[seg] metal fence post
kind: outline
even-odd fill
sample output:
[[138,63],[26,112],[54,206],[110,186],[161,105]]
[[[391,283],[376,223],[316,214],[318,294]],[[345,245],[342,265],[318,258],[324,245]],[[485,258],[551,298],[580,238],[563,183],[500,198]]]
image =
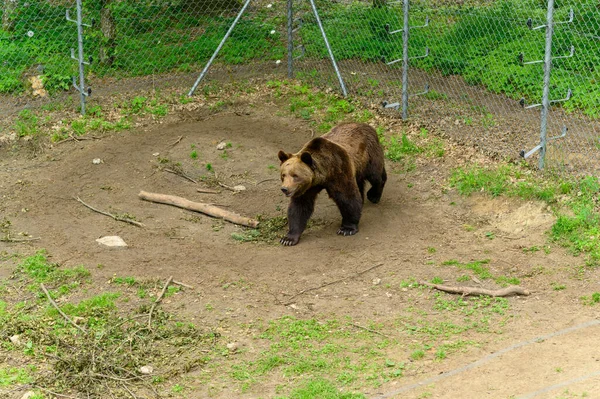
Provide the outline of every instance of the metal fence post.
[[339,81],[342,91],[343,95],[347,97],[347,90],[336,61],[329,43],[318,13],[314,0],[310,0],[313,12],[320,30],[326,46],[332,63]]
[[287,0],[287,35],[288,39],[287,43],[288,73],[288,78],[294,78],[293,63],[293,52],[294,48],[293,37],[293,0]]
[[[545,165],[545,158],[548,141],[554,140],[566,136],[567,128],[563,127],[562,134],[558,136],[549,138],[547,136],[547,131],[549,108],[552,103],[568,101],[572,96],[572,90],[569,89],[565,98],[557,100],[550,100],[550,82],[552,66],[552,60],[556,58],[568,58],[573,57],[575,51],[575,47],[571,46],[570,55],[554,57],[552,55],[552,42],[554,30],[554,0],[548,0],[547,19],[546,25],[534,27],[531,17],[527,20],[527,25],[530,29],[535,30],[546,27],[544,60],[540,60],[525,62],[523,52],[519,56],[522,65],[531,64],[543,63],[544,69],[542,103],[525,106],[525,98],[520,99],[520,104],[526,109],[541,106],[540,125],[540,143],[529,152],[521,151],[521,156],[527,158],[539,151],[538,169],[543,169]],[[572,8],[569,17],[568,21],[557,23],[572,23],[574,17]]]
[[71,52],[71,58],[75,59],[78,63],[79,75],[79,86],[77,85],[75,76],[73,78],[73,86],[80,92],[81,110],[81,114],[85,116],[86,97],[92,94],[89,86],[86,90],[85,85],[84,65],[89,65],[92,60],[91,56],[88,63],[84,59],[83,26],[89,27],[92,25],[83,24],[82,19],[82,0],[76,0],[76,13],[77,15],[76,20],[71,19],[67,8],[66,13],[66,18],[68,21],[76,23],[77,27],[78,45],[78,55],[76,58],[72,47]]
[[403,57],[402,80],[402,119],[405,120],[408,118],[408,70],[409,66],[408,64],[409,60],[408,53],[409,33],[410,29],[409,24],[409,0],[404,0],[403,7],[403,30],[402,34],[403,44]]
[[547,127],[548,115],[550,104],[549,91],[550,93],[550,81],[552,65],[552,43],[554,28],[553,16],[554,12],[554,0],[548,0],[547,21],[545,41],[544,69],[543,88],[543,92],[541,112],[540,143],[541,146],[538,167],[542,169],[544,168],[547,140]]
[[195,82],[188,94],[188,96],[192,96],[197,88],[199,84],[206,74],[211,65],[223,46],[226,41],[235,27],[248,6],[251,0],[246,0],[246,1],[242,8],[236,17],[234,21],[228,30],[215,51],[209,60],[207,64]]

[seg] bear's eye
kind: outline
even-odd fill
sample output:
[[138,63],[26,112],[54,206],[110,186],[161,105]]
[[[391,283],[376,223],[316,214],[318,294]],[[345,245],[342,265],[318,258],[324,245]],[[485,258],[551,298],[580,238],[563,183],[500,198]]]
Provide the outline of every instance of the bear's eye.
[[299,177],[295,174],[292,174],[291,177],[295,180],[299,179],[297,178]]

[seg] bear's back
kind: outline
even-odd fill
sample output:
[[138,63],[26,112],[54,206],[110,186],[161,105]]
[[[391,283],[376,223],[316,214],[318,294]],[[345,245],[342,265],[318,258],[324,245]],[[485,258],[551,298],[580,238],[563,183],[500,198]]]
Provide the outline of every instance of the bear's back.
[[364,168],[372,155],[376,154],[382,150],[378,140],[377,133],[370,125],[362,123],[347,123],[336,126],[328,133],[321,137],[336,144],[343,148],[351,158],[356,170],[360,170]]

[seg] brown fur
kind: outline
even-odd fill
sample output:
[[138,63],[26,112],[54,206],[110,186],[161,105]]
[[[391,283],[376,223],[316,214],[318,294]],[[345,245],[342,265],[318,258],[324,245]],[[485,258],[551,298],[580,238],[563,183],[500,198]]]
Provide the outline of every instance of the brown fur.
[[364,196],[364,181],[368,180],[372,186],[367,195],[368,199],[376,204],[379,200],[386,180],[383,150],[379,142],[376,131],[367,124],[349,123],[336,126],[329,133],[310,141],[297,153],[291,154],[280,151],[282,190],[291,199],[288,211],[289,233],[280,241],[285,245],[296,245],[314,209],[314,203],[319,192],[324,188],[339,207],[342,216],[342,225],[337,234],[352,235],[357,232]]

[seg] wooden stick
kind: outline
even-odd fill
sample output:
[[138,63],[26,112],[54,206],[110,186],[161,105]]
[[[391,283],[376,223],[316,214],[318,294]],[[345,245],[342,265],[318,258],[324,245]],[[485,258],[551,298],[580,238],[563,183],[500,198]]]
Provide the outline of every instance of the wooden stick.
[[147,201],[166,204],[202,213],[213,217],[222,219],[232,223],[254,228],[258,227],[259,223],[258,220],[248,218],[227,210],[222,209],[218,207],[204,203],[198,202],[193,202],[181,197],[142,191],[139,194],[140,199],[147,200]]
[[174,146],[178,144],[183,138],[185,136],[179,136],[177,140],[174,142],[170,144],[170,146]]
[[283,305],[288,306],[294,302],[291,300],[307,292],[313,291],[331,285],[341,282],[350,278],[357,277],[383,265],[383,263],[380,263],[353,275],[349,276],[330,282],[329,282],[317,287],[310,288],[303,290],[289,298],[288,302]]
[[191,289],[194,289],[194,287],[189,285],[182,282],[177,281],[173,280],[172,283],[178,285]]
[[40,282],[40,286],[47,297],[49,301],[52,305],[61,315],[67,321],[75,327],[84,333],[86,333],[86,330],[79,326],[62,311],[51,297],[48,291],[42,282],[41,284]]
[[144,227],[144,224],[133,220],[128,218],[124,218],[119,216],[113,215],[109,213],[99,210],[87,204],[78,197],[74,198],[79,202],[81,203],[88,208],[96,212],[112,218],[115,220],[120,221],[134,225],[140,227]]
[[197,181],[186,174],[184,172],[165,168],[164,171],[177,175],[186,179],[196,184],[198,184],[198,181]]
[[259,185],[265,182],[270,181],[276,181],[280,179],[278,178],[268,178],[270,179],[265,179],[260,181],[255,184],[258,185]]
[[234,188],[224,184],[220,182],[217,183],[222,187],[234,192],[237,192]]
[[212,194],[220,194],[220,191],[209,189],[199,188],[198,187],[197,192],[201,193]]
[[3,242],[11,242],[15,243],[20,242],[25,242],[36,241],[41,240],[41,237],[20,238],[13,238],[9,235],[6,236],[1,238],[0,237],[0,241]]
[[151,328],[151,324],[152,316],[154,310],[156,306],[162,299],[168,287],[172,281],[173,277],[174,276],[170,276],[167,281],[162,290],[160,294],[155,301],[152,306],[149,313],[148,320],[148,328]]
[[390,338],[388,336],[382,333],[375,330],[370,329],[354,323],[350,323],[350,325],[357,328],[362,329],[369,332],[380,335],[386,338]]
[[491,290],[473,287],[455,287],[442,285],[421,281],[419,284],[428,286],[435,289],[446,292],[456,294],[462,294],[463,296],[476,295],[485,295],[493,297],[501,297],[513,295],[530,295],[531,292],[519,286],[509,286],[509,287],[497,290]]

